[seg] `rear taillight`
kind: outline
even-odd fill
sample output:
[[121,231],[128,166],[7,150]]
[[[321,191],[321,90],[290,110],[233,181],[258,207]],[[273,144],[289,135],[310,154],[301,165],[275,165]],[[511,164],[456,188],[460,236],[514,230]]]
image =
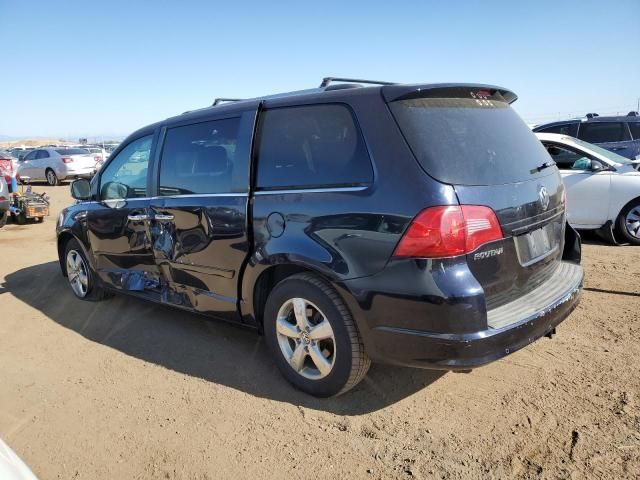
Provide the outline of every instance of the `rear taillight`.
[[470,205],[459,206],[440,206],[428,208],[419,213],[413,220],[394,251],[394,257],[430,258],[451,257],[466,254],[476,249],[483,244],[503,238],[501,227],[493,210],[489,207]]
[[98,162],[102,162],[102,156],[100,155],[96,155],[94,158],[95,161]]
[[63,163],[68,164],[73,162],[73,159],[69,157],[62,157],[62,159]]

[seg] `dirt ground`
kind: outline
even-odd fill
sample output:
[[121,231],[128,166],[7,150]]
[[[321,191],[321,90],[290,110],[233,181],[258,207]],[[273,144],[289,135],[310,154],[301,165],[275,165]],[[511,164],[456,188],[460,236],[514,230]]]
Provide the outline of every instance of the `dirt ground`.
[[559,327],[557,337],[540,341],[500,361],[466,374],[443,373],[374,365],[364,382],[344,396],[327,400],[314,399],[292,389],[278,373],[267,352],[263,340],[253,332],[121,296],[97,304],[75,300],[57,265],[54,228],[58,212],[71,201],[67,187],[35,187],[53,195],[52,214],[43,224],[8,225],[0,230],[0,435],[42,479],[85,479],[344,478],[640,478],[640,248],[607,246],[590,239],[584,246],[586,286],[580,307]]

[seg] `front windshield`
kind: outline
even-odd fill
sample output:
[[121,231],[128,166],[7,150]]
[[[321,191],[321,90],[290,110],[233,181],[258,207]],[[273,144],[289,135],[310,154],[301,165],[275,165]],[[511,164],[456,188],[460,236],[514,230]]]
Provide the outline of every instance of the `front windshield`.
[[606,158],[612,162],[625,165],[631,165],[634,163],[627,158],[605,149],[593,144],[574,138],[571,140],[583,148],[591,150],[601,155]]

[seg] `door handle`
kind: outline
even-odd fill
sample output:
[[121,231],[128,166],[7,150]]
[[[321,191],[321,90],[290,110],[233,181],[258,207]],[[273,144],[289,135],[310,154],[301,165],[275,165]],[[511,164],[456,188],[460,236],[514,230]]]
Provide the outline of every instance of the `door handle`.
[[144,221],[148,220],[148,215],[144,214],[135,214],[131,215],[128,215],[128,220],[131,221]]
[[174,219],[174,215],[172,214],[155,214],[154,217],[155,220],[162,221],[171,221]]

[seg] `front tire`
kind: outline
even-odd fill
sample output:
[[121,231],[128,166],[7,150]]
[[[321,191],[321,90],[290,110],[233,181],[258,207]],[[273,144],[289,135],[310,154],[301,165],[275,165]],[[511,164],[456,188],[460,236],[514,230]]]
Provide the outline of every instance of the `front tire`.
[[75,239],[71,239],[66,245],[64,258],[67,277],[71,288],[75,296],[80,299],[97,301],[105,298],[106,294],[105,290],[98,285],[96,277],[79,243]]
[[636,199],[623,209],[617,219],[616,223],[619,234],[629,243],[636,246],[640,245],[640,199]]
[[264,326],[266,340],[278,367],[287,380],[297,388],[316,397],[328,397],[342,394],[357,385],[365,376],[371,363],[364,350],[363,344],[353,319],[343,300],[329,284],[314,274],[305,273],[291,276],[278,283],[270,294],[265,307]]
[[46,178],[48,185],[52,186],[56,186],[59,185],[59,180],[55,172],[51,169],[47,169],[45,173]]

